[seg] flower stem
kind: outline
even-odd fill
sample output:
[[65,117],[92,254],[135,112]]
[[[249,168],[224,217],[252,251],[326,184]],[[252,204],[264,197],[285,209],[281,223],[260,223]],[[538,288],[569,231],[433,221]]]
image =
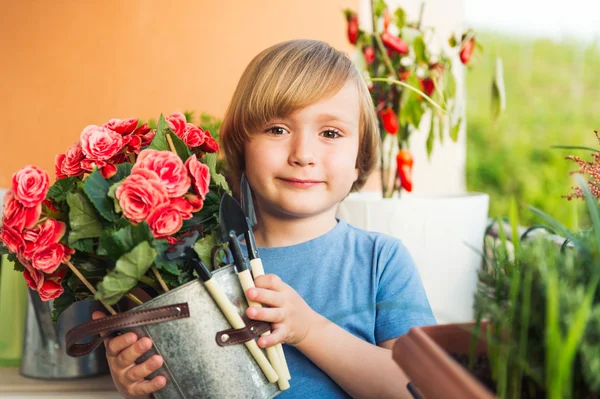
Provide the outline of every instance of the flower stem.
[[447,111],[442,108],[432,99],[422,91],[406,83],[401,81],[389,78],[371,78],[372,81],[384,82],[393,83],[399,85],[415,92],[422,96],[424,98],[440,111],[444,114]]
[[[97,292],[95,289],[89,282],[79,271],[70,261],[66,260],[62,263],[65,263],[71,270],[86,286],[95,297]],[[101,299],[99,299],[100,303],[113,315],[117,314],[117,313],[111,306],[107,304]]]
[[165,292],[169,292],[169,290],[167,286],[161,276],[156,267],[152,267],[152,270],[154,274],[162,288]]

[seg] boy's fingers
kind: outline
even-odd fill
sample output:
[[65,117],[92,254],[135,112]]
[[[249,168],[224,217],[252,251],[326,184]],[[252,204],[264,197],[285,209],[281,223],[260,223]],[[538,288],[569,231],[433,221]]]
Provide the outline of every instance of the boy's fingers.
[[258,345],[260,348],[264,348],[273,346],[279,343],[283,343],[285,338],[286,338],[287,334],[284,328],[276,328],[271,334],[264,336],[260,337],[258,341]]
[[284,302],[282,295],[276,291],[271,290],[262,288],[251,288],[247,290],[247,294],[250,299],[260,303],[264,305],[275,307],[282,307]]
[[166,383],[166,380],[164,376],[157,376],[150,381],[144,380],[134,385],[130,388],[126,390],[127,395],[135,397],[150,394],[164,387]]
[[[133,344],[121,351],[116,358],[116,363],[118,367],[122,368],[126,368],[134,364],[137,359],[149,350],[152,346],[152,342],[149,338],[145,337],[139,340]],[[124,335],[114,339],[120,338],[126,336]]]
[[131,332],[115,337],[111,339],[104,340],[109,342],[106,345],[106,353],[108,357],[117,357],[120,353],[133,345],[138,340],[136,333]]
[[267,322],[272,323],[279,323],[283,321],[284,317],[284,310],[281,308],[267,308],[261,307],[252,306],[247,308],[246,313],[248,317],[254,320],[258,320]]
[[129,381],[130,383],[134,383],[144,379],[150,374],[160,368],[163,364],[163,358],[159,355],[155,355],[150,358],[144,362],[129,369],[125,374],[125,379]]
[[285,284],[280,277],[274,274],[265,274],[254,279],[255,286],[262,288],[269,289],[277,291],[281,291]]

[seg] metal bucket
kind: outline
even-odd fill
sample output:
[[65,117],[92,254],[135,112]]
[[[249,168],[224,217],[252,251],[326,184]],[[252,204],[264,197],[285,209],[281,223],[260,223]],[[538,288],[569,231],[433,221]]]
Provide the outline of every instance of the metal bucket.
[[[136,362],[141,363],[155,354],[161,355],[164,360],[163,366],[147,378],[151,379],[161,374],[167,378],[167,385],[152,395],[157,399],[240,398],[268,399],[277,396],[280,392],[277,383],[269,383],[256,362],[244,345],[240,344],[223,347],[217,345],[215,337],[217,332],[230,329],[230,325],[200,280],[195,280],[150,300],[130,310],[135,311],[182,303],[188,303],[190,317],[146,326],[124,329],[124,332],[133,331],[140,337],[149,337],[153,342],[153,347]],[[233,264],[214,270],[212,278],[216,280],[232,303],[242,316],[248,306]]]

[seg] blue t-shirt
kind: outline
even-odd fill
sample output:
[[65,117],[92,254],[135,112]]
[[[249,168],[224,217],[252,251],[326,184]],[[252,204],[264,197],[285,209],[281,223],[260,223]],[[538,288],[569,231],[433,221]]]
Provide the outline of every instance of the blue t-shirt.
[[[372,344],[391,339],[406,333],[412,327],[436,323],[415,265],[406,247],[397,239],[383,234],[368,232],[350,225],[340,219],[336,226],[325,234],[312,240],[292,246],[271,248],[258,248],[266,274],[275,273],[286,283],[296,290],[312,309],[356,336]],[[332,398],[349,397],[346,392],[296,348],[288,345],[283,345],[289,370],[292,377],[290,382],[291,388],[281,393],[277,398]]]

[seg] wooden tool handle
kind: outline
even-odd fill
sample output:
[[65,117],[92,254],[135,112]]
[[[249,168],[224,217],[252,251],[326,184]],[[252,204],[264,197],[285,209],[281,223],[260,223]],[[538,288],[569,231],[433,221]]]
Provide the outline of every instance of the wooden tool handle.
[[[278,383],[280,390],[285,390],[290,388],[288,381],[287,383],[286,375],[287,369],[283,367],[283,363],[275,346],[266,348],[268,358],[279,377]],[[239,278],[245,295],[247,290],[255,286],[250,270],[245,270],[238,273]],[[262,307],[262,304],[251,300],[246,297],[249,306]],[[265,332],[261,336],[269,335],[271,332]]]
[[[209,279],[203,283],[233,328],[243,328],[245,324],[234,306],[223,292],[218,284],[213,279]],[[251,340],[244,343],[271,384],[278,381],[279,377],[275,370],[257,344],[255,340]]]
[[[262,262],[260,258],[257,258],[250,260],[250,263],[253,277],[256,278],[260,276],[265,274],[264,269]],[[284,352],[281,344],[276,344],[276,348],[280,358],[285,379],[291,380],[291,376],[287,364]]]

